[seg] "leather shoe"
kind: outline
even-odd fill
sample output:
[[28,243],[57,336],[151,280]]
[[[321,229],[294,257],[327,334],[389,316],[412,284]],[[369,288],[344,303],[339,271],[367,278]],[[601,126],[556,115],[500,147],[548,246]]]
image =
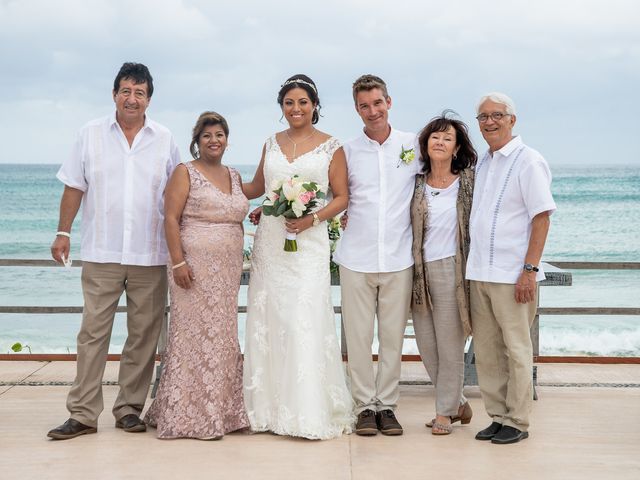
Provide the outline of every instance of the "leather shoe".
[[126,432],[134,433],[139,432],[146,432],[146,425],[137,415],[133,414],[129,414],[116,421],[115,427],[123,429]]
[[403,435],[403,429],[395,416],[394,412],[390,409],[386,409],[381,411],[377,412],[376,417],[376,422],[378,428],[382,434],[392,436],[399,435]]
[[378,431],[376,420],[376,415],[374,411],[370,409],[364,409],[358,416],[355,432],[357,435],[366,436],[372,436],[377,435]]
[[491,440],[502,428],[502,424],[496,422],[492,422],[490,426],[482,430],[476,434],[475,439],[478,440]]
[[499,432],[491,439],[491,442],[495,444],[507,444],[516,443],[524,439],[528,438],[529,435],[528,432],[519,430],[519,429],[509,426],[503,426]]
[[48,432],[47,437],[57,440],[61,440],[70,439],[82,435],[96,433],[98,428],[88,426],[81,423],[76,420],[69,418],[65,423]]

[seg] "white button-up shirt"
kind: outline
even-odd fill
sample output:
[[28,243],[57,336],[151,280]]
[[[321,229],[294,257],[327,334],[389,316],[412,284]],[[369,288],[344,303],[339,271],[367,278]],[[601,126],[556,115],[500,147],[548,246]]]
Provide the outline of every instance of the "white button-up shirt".
[[[470,232],[471,242],[466,271],[466,278],[472,280],[512,284],[516,283],[522,271],[532,229],[532,220],[537,214],[547,211],[551,213],[557,208],[551,193],[551,172],[545,160],[538,152],[523,144],[521,137],[517,136],[506,145],[491,155],[488,151],[476,167],[473,203],[470,221]],[[536,276],[537,281],[546,278],[541,267]]]
[[67,186],[83,191],[81,255],[82,260],[100,263],[115,263],[145,266],[161,265],[167,262],[168,255],[164,232],[164,210],[163,195],[167,181],[173,170],[180,162],[179,152],[169,130],[146,117],[143,128],[139,131],[130,147],[114,113],[109,116],[89,122],[79,132],[70,157],[63,163],[56,177]]
[[[415,175],[421,170],[416,134],[401,132],[393,129],[383,145],[371,139],[363,133],[360,137],[346,142],[343,147],[346,155],[349,187],[348,224],[339,241],[334,256],[335,262],[353,271],[368,273],[400,271],[413,265],[412,248],[412,233],[410,219],[410,205],[414,189]],[[415,148],[415,158],[409,165],[401,161],[400,156],[403,149]]]

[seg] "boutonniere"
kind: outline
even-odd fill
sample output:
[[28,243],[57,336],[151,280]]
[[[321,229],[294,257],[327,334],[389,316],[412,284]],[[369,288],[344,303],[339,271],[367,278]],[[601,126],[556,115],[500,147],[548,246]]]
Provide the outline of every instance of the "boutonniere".
[[415,158],[415,152],[414,148],[406,149],[405,150],[403,146],[401,146],[401,152],[399,156],[400,160],[398,161],[397,168],[399,168],[400,164],[403,163],[408,166]]

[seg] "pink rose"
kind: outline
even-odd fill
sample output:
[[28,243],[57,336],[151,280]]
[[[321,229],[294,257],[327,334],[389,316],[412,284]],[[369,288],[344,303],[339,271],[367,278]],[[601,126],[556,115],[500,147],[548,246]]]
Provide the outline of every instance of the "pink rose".
[[314,196],[316,196],[314,191],[306,191],[300,196],[300,200],[303,204],[307,204],[310,201],[316,197]]

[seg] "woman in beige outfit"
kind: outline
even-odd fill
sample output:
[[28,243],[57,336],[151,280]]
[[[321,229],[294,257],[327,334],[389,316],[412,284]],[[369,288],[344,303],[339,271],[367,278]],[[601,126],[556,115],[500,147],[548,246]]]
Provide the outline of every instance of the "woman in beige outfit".
[[473,190],[473,170],[477,157],[468,135],[467,126],[459,120],[451,118],[445,113],[429,122],[419,135],[420,154],[424,165],[422,173],[417,175],[411,209],[413,237],[414,276],[412,302],[412,314],[417,345],[424,364],[436,389],[436,417],[427,425],[435,436],[452,433],[452,423],[459,421],[463,424],[470,423],[472,411],[462,392],[464,373],[464,347],[466,339],[471,333],[469,309],[469,287],[464,275],[469,245],[469,220]]

